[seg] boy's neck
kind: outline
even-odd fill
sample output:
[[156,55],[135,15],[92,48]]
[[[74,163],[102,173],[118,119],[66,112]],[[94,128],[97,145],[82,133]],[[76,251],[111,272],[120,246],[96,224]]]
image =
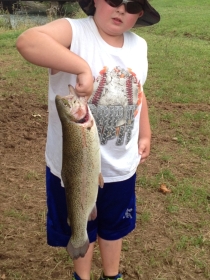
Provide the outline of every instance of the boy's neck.
[[114,36],[102,33],[102,35],[100,31],[100,30],[98,30],[100,35],[101,35],[102,39],[108,44],[113,47],[120,48],[122,48],[124,43],[124,35],[122,34],[118,36]]

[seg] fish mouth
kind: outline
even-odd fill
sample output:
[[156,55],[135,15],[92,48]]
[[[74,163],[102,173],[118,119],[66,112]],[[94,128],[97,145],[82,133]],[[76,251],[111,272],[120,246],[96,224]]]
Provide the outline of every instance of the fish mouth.
[[81,119],[76,121],[76,123],[82,124],[88,121],[89,119],[89,111],[87,106],[86,115]]

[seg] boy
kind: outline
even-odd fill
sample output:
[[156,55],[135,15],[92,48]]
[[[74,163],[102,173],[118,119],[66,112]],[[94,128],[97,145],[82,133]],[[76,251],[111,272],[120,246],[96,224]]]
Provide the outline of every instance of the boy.
[[119,266],[122,242],[122,238],[135,228],[135,175],[138,164],[144,162],[149,155],[151,135],[147,104],[143,89],[147,74],[147,46],[144,39],[128,31],[135,25],[145,26],[157,23],[160,19],[159,13],[152,8],[146,0],[131,1],[123,0],[81,0],[79,4],[89,17],[84,19],[60,19],[40,27],[31,28],[23,33],[17,40],[17,49],[26,60],[37,65],[49,68],[49,88],[48,97],[49,115],[48,132],[46,148],[46,159],[47,167],[46,176],[48,213],[47,218],[47,232],[48,244],[52,246],[66,246],[69,240],[71,232],[67,224],[67,214],[65,200],[65,190],[61,185],[60,178],[62,159],[62,136],[61,125],[55,107],[55,96],[58,94],[63,96],[68,95],[68,84],[74,85],[78,96],[89,96],[89,106],[95,118],[99,133],[101,148],[102,172],[105,183],[104,188],[99,190],[97,201],[97,207],[98,217],[93,221],[89,222],[87,227],[90,245],[85,257],[74,260],[74,280],[90,280],[90,272],[94,243],[97,238],[101,254],[103,270],[100,280],[116,279],[122,280],[122,276],[119,272]]

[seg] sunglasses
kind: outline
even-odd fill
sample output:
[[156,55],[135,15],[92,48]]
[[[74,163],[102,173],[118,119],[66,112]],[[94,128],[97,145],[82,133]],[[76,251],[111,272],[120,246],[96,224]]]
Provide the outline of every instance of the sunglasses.
[[122,0],[105,0],[106,3],[112,7],[118,7],[122,5],[123,3],[125,6],[126,12],[132,14],[137,14],[143,10],[143,5],[140,3],[136,1]]

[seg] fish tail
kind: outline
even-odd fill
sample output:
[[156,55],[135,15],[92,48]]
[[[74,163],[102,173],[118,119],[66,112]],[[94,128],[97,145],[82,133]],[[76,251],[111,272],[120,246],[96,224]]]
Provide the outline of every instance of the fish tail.
[[86,240],[83,246],[79,247],[80,248],[75,248],[72,244],[70,239],[67,245],[67,248],[66,249],[72,259],[78,259],[80,257],[84,257],[89,247],[89,239]]

